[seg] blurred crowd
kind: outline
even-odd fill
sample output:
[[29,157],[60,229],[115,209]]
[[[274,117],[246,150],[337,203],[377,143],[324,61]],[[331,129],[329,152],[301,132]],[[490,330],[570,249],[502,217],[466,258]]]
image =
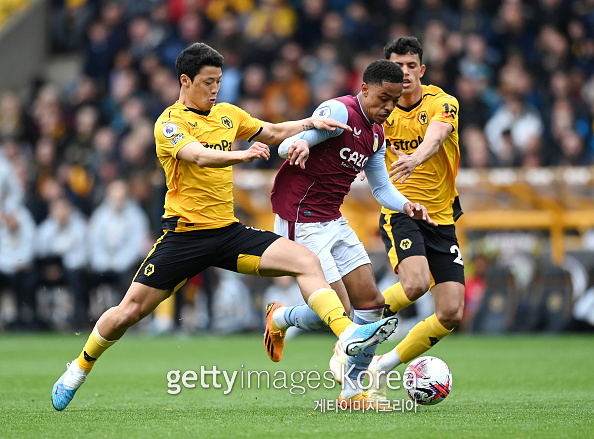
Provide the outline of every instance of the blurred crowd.
[[[77,54],[82,61],[82,73],[62,88],[44,79],[43,73],[24,90],[17,90],[0,95],[0,286],[18,292],[26,321],[35,320],[35,292],[59,283],[68,286],[75,298],[72,327],[87,321],[90,291],[105,282],[122,292],[159,231],[165,188],[164,175],[154,153],[153,122],[178,97],[179,85],[173,66],[179,52],[195,41],[207,42],[225,56],[222,87],[217,100],[234,103],[256,117],[273,122],[307,117],[322,100],[356,92],[360,86],[363,71],[371,59],[381,58],[384,43],[402,35],[417,35],[424,45],[424,63],[428,66],[423,82],[438,85],[460,101],[461,167],[528,167],[594,164],[594,0],[369,0],[52,0],[49,15],[52,54]],[[276,169],[281,163],[278,158],[245,166]]]

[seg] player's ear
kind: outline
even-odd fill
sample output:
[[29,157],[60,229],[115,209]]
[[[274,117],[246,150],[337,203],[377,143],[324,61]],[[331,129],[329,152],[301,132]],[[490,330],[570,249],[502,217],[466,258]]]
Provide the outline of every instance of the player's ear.
[[180,77],[180,81],[183,87],[189,87],[191,83],[191,81],[189,77],[185,74],[182,74]]
[[369,87],[367,83],[363,82],[361,88],[362,91],[364,96],[366,97],[369,91]]
[[424,75],[426,68],[427,67],[423,64],[422,63],[420,71],[420,75],[419,78],[422,78]]

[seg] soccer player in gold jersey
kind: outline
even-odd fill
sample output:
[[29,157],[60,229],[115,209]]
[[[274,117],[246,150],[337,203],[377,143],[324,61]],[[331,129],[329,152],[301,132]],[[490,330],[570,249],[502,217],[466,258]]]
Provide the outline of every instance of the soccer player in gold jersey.
[[[380,232],[393,268],[400,281],[383,292],[386,304],[384,315],[393,315],[408,306],[430,290],[435,303],[435,313],[417,324],[393,350],[373,360],[368,370],[376,377],[369,393],[369,399],[386,399],[385,375],[401,363],[407,363],[428,350],[456,327],[461,320],[464,303],[464,264],[455,231],[455,222],[462,213],[455,184],[460,154],[458,142],[458,101],[438,87],[420,83],[426,68],[422,62],[423,48],[414,36],[400,38],[387,44],[384,49],[385,58],[402,67],[404,75],[403,93],[396,107],[384,124],[387,145],[385,158],[386,164],[396,188],[411,201],[424,205],[437,227],[383,207],[380,218]],[[346,358],[339,352],[330,361],[331,370],[337,375]]]
[[[233,151],[234,139],[255,140],[277,145],[284,139],[304,130],[317,129],[350,129],[347,125],[322,117],[272,124],[255,119],[238,107],[225,103],[215,105],[222,78],[223,57],[215,50],[203,43],[196,43],[183,50],[176,60],[176,70],[180,85],[179,100],[164,111],[155,123],[156,152],[166,175],[167,191],[162,225],[163,233],[141,265],[121,303],[105,312],[99,319],[78,358],[68,365],[67,370],[53,386],[52,403],[56,411],[65,409],[101,354],[123,336],[127,329],[152,312],[157,305],[174,293],[191,278],[211,265],[245,274],[264,276],[295,276],[304,299],[340,339],[347,355],[355,355],[368,347],[383,341],[395,330],[397,318],[390,317],[368,325],[356,325],[349,319],[339,298],[326,281],[318,258],[303,246],[273,233],[242,225],[234,215],[232,188],[232,165],[270,157],[269,146],[256,141],[247,150]],[[284,338],[272,332],[265,335],[268,343],[281,349]]]

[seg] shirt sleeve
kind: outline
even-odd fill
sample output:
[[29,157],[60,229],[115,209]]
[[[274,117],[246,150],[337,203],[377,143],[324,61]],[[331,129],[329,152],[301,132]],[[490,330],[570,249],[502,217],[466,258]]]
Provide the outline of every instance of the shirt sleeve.
[[177,159],[177,154],[182,147],[192,142],[199,141],[191,135],[188,123],[180,117],[176,115],[172,115],[166,120],[158,119],[155,124],[154,132],[156,144],[157,156],[161,157],[166,156],[171,156]]
[[400,212],[404,212],[404,205],[410,201],[396,189],[391,182],[386,167],[385,160],[386,145],[384,141],[382,148],[376,153],[371,156],[364,167],[365,174],[372,191],[373,195],[380,204],[388,209]]
[[444,93],[436,98],[431,106],[430,120],[437,120],[451,124],[456,131],[458,128],[459,104],[456,98]]
[[[279,146],[278,151],[279,156],[283,158],[288,158],[288,148],[298,139],[303,139],[307,141],[310,148],[330,138],[339,136],[343,133],[343,129],[338,128],[333,131],[313,129],[301,132],[284,140]],[[326,117],[346,124],[348,120],[348,111],[346,107],[342,102],[335,100],[329,100],[324,102],[314,111],[313,116]]]
[[236,113],[236,120],[239,125],[237,131],[236,138],[248,141],[252,141],[262,130],[264,126],[264,122],[258,119],[253,117],[248,113],[244,110],[238,107],[234,106]]

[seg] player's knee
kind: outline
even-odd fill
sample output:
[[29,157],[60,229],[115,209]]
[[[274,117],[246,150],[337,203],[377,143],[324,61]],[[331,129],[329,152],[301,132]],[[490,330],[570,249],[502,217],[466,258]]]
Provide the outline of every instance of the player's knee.
[[412,279],[401,279],[401,283],[403,288],[406,295],[410,300],[414,301],[418,299],[422,296],[428,291],[430,286],[430,282],[419,277],[416,277]]
[[136,302],[131,302],[124,305],[120,304],[118,307],[117,319],[116,320],[116,325],[118,329],[128,328],[132,326],[142,319],[142,312],[141,305]]
[[315,254],[304,247],[302,251],[295,255],[293,263],[293,267],[298,275],[303,274],[322,274],[323,277],[323,273],[319,259]]
[[447,329],[453,329],[459,324],[462,319],[463,311],[463,305],[457,306],[452,304],[452,305],[445,306],[440,309],[436,309],[436,315],[439,322]]

